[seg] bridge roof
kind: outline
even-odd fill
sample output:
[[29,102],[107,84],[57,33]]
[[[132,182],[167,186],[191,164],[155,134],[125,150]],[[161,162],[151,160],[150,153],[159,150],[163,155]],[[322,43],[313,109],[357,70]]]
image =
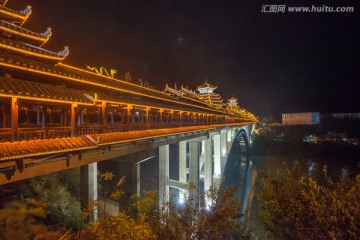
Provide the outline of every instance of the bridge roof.
[[72,87],[76,87],[81,89],[90,91],[103,92],[111,91],[119,93],[120,92],[146,98],[148,99],[142,103],[149,102],[149,98],[153,102],[157,102],[157,106],[160,106],[162,102],[164,108],[171,108],[171,106],[187,110],[191,109],[196,110],[206,111],[210,113],[225,113],[225,110],[212,108],[199,100],[188,98],[184,98],[175,100],[171,96],[160,91],[134,84],[104,76],[85,70],[60,63],[56,65],[53,65],[16,55],[3,52],[0,52],[0,65],[1,67],[10,69],[13,74],[32,81],[39,81],[47,83],[54,83],[54,77],[57,81],[57,84],[67,84],[68,86],[70,82]]

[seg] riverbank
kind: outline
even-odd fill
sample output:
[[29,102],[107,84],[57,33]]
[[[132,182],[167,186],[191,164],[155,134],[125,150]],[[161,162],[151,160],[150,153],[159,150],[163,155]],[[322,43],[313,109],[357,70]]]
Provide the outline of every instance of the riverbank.
[[275,141],[262,135],[259,135],[254,138],[251,149],[251,153],[258,155],[266,155],[289,156],[314,157],[341,158],[345,160],[351,160],[356,162],[360,162],[360,146],[358,146],[351,144],[339,142],[334,142],[310,143],[303,142],[285,141]]

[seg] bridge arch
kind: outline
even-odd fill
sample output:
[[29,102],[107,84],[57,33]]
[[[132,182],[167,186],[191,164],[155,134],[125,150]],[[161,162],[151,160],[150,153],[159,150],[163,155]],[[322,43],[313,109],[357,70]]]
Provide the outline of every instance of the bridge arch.
[[[240,128],[237,132],[234,138],[233,145],[236,144],[237,146],[235,147],[239,147],[240,148],[240,152],[244,153],[248,152],[250,145],[250,135],[246,129],[244,128]],[[233,148],[234,146],[232,146],[232,150]]]

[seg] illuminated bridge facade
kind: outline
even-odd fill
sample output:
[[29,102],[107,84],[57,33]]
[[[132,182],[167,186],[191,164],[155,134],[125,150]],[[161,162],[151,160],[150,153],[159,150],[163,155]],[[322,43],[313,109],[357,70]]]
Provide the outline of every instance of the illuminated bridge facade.
[[[215,87],[207,82],[197,88],[198,92],[183,87],[179,89],[166,86],[164,91],[159,91],[142,84],[131,83],[130,74],[123,80],[114,77],[114,70],[90,67],[83,69],[62,63],[70,52],[67,46],[62,51],[54,52],[43,47],[51,36],[51,27],[42,33],[36,33],[25,28],[27,20],[32,13],[31,6],[21,11],[12,10],[5,6],[6,1],[0,1],[0,98],[0,185],[74,167],[82,167],[82,171],[87,186],[93,185],[91,175],[97,168],[97,162],[128,156],[126,163],[136,164],[155,155],[159,156],[159,176],[159,191],[166,195],[166,190],[171,184],[180,188],[189,180],[186,176],[192,168],[185,166],[179,167],[182,177],[177,181],[168,178],[169,144],[176,144],[182,149],[179,156],[181,160],[190,153],[196,163],[193,168],[197,174],[191,174],[190,180],[198,182],[200,171],[205,168],[204,161],[208,164],[207,175],[220,174],[219,162],[222,156],[226,156],[227,147],[239,130],[244,128],[250,134],[253,125],[257,120],[254,115],[238,106],[236,98],[229,99],[228,103],[224,103],[219,94],[214,93]],[[214,162],[217,170],[211,169],[209,161]],[[207,186],[213,182],[208,180]]]

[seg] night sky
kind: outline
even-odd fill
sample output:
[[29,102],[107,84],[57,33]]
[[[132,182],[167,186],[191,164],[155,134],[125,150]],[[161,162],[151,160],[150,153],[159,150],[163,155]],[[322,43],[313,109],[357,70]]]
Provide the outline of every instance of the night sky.
[[[218,86],[216,92],[220,93],[225,101],[233,96],[239,99],[239,104],[255,114],[262,116],[287,112],[313,111],[328,112],[360,112],[360,13],[359,1],[283,0],[263,1],[238,1],[161,0],[90,0],[86,1],[74,0],[48,1],[42,0],[10,0],[6,6],[22,11],[27,5],[32,5],[33,14],[23,27],[38,32],[44,32],[47,27],[52,27],[53,34],[49,42],[43,47],[56,52],[62,50],[65,45],[69,46],[70,54],[64,62],[83,68],[87,65],[118,69],[117,78],[124,79],[125,72],[130,71],[133,81],[138,83],[140,79],[148,82],[157,89],[163,90],[166,83],[187,86],[193,90],[207,79],[212,84]],[[351,6],[355,8],[355,13],[261,13],[263,4],[294,6]]]

